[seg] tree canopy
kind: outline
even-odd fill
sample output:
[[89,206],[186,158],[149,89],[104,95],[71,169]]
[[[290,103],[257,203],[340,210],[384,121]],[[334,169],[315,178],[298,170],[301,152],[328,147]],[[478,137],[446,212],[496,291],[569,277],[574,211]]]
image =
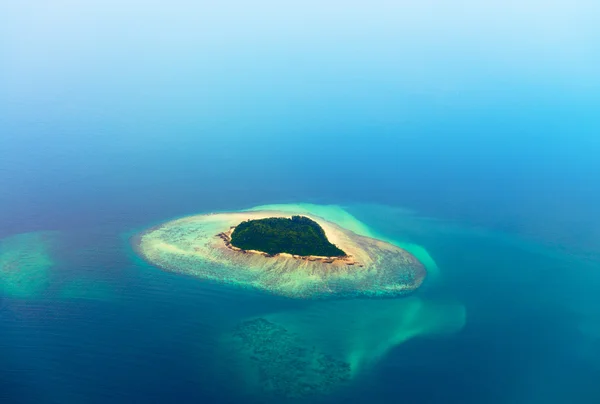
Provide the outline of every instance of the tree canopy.
[[318,223],[304,216],[294,216],[290,219],[278,217],[246,221],[239,224],[232,233],[231,244],[244,250],[258,250],[272,255],[280,253],[286,253],[303,256],[319,256],[332,257],[345,256],[346,253],[328,241],[324,231]]

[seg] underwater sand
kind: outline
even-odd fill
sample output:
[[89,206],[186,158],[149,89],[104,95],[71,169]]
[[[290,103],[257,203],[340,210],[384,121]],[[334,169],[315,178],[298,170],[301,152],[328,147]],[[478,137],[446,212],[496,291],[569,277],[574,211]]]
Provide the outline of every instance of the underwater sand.
[[51,251],[57,234],[52,232],[37,232],[14,235],[0,240],[0,287],[3,295],[15,298],[25,298],[29,299],[42,297],[50,284],[50,270],[55,264],[51,256]]

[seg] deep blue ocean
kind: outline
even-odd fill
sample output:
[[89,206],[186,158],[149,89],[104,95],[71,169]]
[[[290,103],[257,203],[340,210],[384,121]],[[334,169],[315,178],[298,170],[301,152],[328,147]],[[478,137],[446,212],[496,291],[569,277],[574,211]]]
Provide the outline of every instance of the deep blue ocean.
[[[361,4],[261,1],[252,5],[227,0],[224,4],[93,1],[86,4],[54,0],[43,5],[29,0],[0,7],[0,276],[0,402],[10,404],[49,403],[279,403],[283,402],[453,404],[600,404],[600,55],[597,5],[586,1],[546,3],[529,0],[518,6],[494,1],[485,7],[469,0],[451,8],[432,1]],[[450,301],[464,309],[464,323],[454,331],[432,335],[421,331],[403,341],[379,340],[393,325],[382,319],[370,335],[351,324],[375,314],[360,306],[387,313],[401,312],[402,298],[378,302],[310,302],[226,286],[160,270],[137,258],[129,237],[155,224],[190,214],[246,209],[264,204],[297,204],[333,205],[383,237],[422,246],[435,262],[440,274],[411,297],[442,304]],[[237,366],[224,355],[220,337],[242,320],[263,315],[281,316],[304,332],[309,344],[325,341],[357,350],[369,363],[350,383],[329,394],[297,400],[247,393],[234,376]],[[15,267],[9,266],[12,254],[20,254]]]

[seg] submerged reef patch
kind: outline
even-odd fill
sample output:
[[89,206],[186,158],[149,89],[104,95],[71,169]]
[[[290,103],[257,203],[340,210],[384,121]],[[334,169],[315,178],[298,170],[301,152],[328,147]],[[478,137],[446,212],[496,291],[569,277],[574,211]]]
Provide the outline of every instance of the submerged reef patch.
[[289,297],[303,298],[391,297],[404,295],[413,291],[420,286],[426,275],[426,268],[416,257],[404,249],[377,239],[357,234],[343,227],[315,215],[302,214],[317,223],[324,230],[327,240],[345,252],[345,256],[337,257],[303,256],[283,253],[272,255],[261,251],[243,250],[231,245],[231,235],[239,224],[246,221],[277,217],[288,218],[296,215],[287,211],[266,210],[262,211],[248,211],[191,216],[162,224],[140,234],[133,239],[134,248],[147,261],[166,270],[233,285],[254,288]]
[[0,295],[12,298],[37,298],[49,287],[50,268],[55,264],[50,255],[50,251],[56,236],[54,232],[35,232],[15,235],[0,240]]
[[237,370],[243,370],[242,375],[247,383],[250,379],[256,383],[253,387],[257,392],[279,398],[300,398],[314,395],[331,393],[334,389],[338,388],[351,378],[350,364],[337,359],[320,351],[287,329],[264,318],[257,318],[240,322],[228,336],[229,349],[237,353],[237,360],[246,364]]

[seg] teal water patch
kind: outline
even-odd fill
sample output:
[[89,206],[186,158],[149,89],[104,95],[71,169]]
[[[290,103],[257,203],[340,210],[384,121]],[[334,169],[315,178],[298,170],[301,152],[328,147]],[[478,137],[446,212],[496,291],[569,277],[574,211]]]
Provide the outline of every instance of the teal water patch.
[[55,263],[51,255],[51,250],[56,240],[57,232],[35,232],[15,235],[0,240],[0,291],[5,297],[26,299],[39,298],[47,291],[50,283],[50,272]]
[[116,298],[116,294],[113,285],[108,282],[90,278],[82,278],[73,279],[66,282],[61,286],[58,292],[58,298],[63,299],[78,299],[100,301],[112,301]]

